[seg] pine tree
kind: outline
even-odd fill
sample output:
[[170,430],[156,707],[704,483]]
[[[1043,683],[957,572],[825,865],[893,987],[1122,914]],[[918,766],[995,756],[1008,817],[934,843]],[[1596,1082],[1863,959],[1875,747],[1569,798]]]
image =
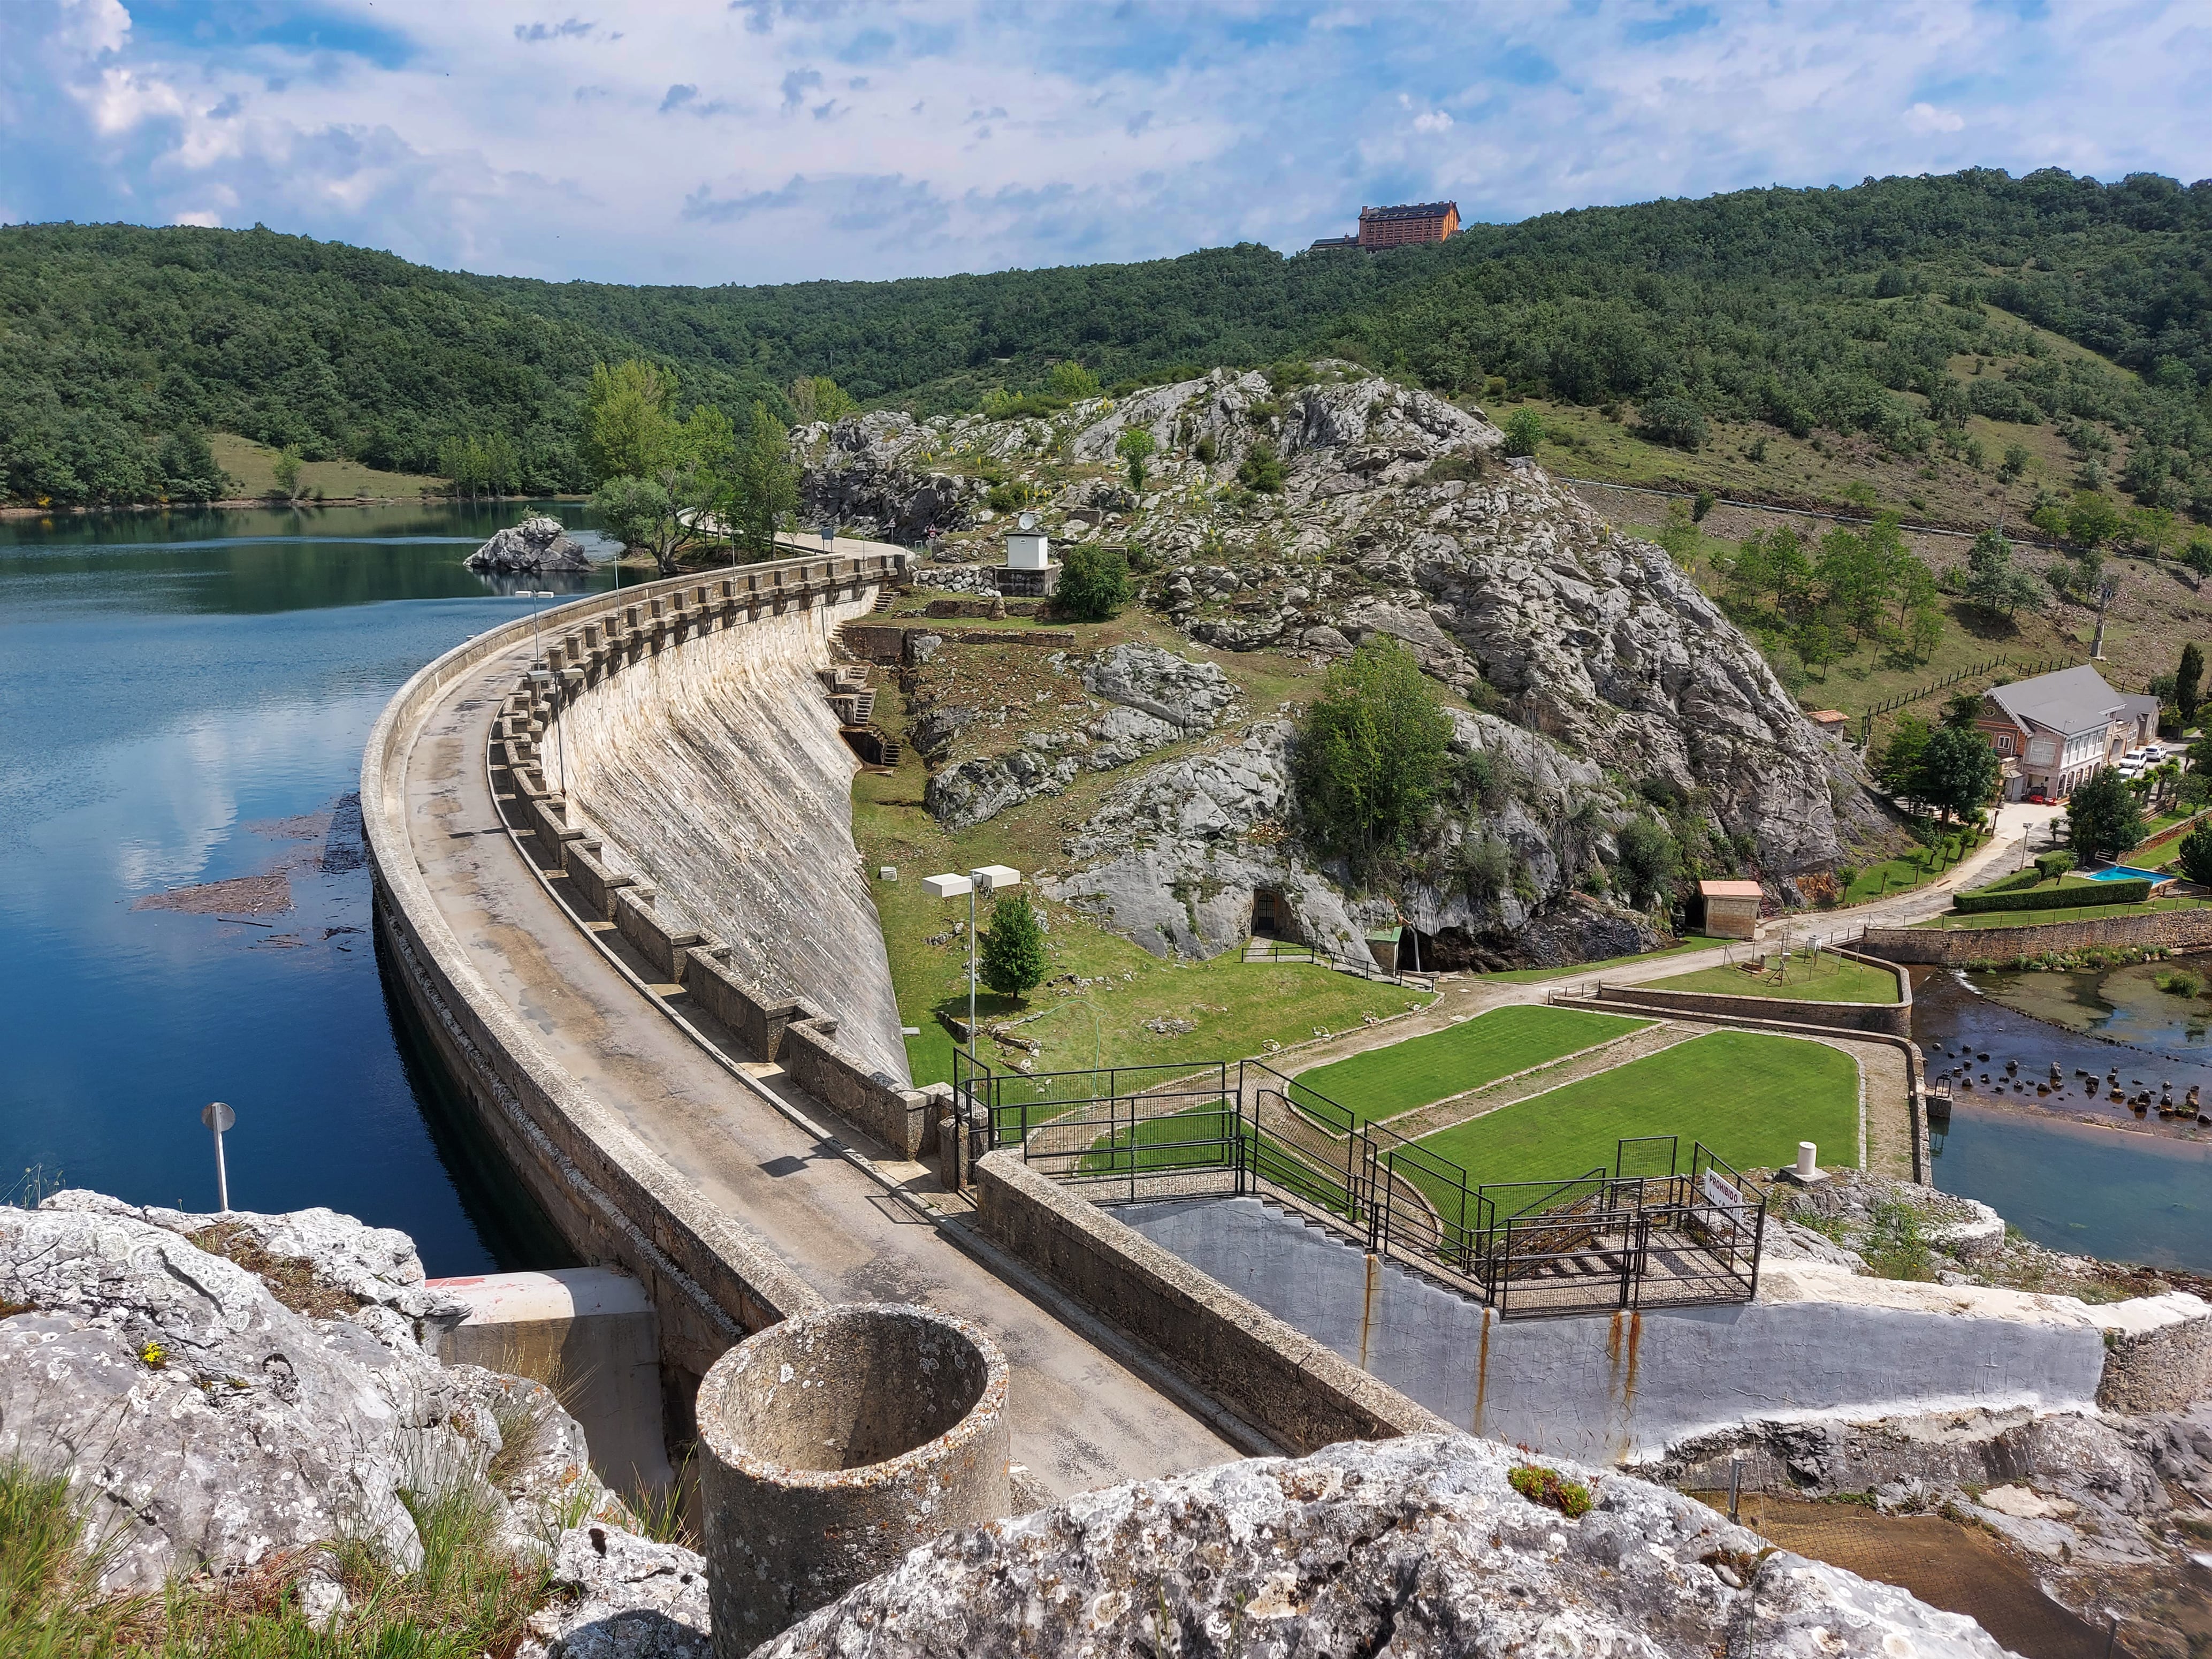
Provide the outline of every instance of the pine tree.
[[979,975],[992,990],[1004,995],[1018,997],[1042,981],[1047,966],[1043,932],[1035,912],[1024,896],[1012,894],[995,902],[980,952]]

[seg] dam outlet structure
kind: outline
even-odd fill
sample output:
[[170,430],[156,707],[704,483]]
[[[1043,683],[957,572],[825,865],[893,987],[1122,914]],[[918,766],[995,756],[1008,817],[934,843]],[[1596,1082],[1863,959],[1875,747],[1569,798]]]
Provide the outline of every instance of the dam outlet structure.
[[698,1395],[702,1504],[716,1659],[738,1659],[799,1618],[894,1565],[909,1549],[939,1534],[1006,1517],[1012,1508],[1006,1411],[1009,1367],[995,1345],[976,1327],[918,1305],[870,1304],[830,1308],[796,1317],[742,1342],[710,1369]]

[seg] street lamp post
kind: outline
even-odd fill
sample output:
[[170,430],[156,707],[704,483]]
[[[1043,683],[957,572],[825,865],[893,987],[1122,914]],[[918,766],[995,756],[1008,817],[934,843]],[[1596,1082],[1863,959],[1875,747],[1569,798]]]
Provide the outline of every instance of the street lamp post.
[[922,885],[931,896],[940,898],[968,897],[969,907],[968,933],[968,980],[969,999],[968,1039],[971,1060],[975,1058],[977,988],[976,919],[975,898],[978,892],[988,893],[1020,884],[1022,872],[1006,866],[985,866],[972,870],[965,875],[945,873],[926,878]]

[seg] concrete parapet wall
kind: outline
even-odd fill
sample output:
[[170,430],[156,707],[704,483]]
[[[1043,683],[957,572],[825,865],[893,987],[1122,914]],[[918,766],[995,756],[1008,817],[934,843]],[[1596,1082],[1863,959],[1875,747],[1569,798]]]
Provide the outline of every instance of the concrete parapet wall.
[[838,1022],[827,1018],[798,1019],[782,1030],[780,1060],[788,1077],[810,1095],[907,1159],[916,1159],[933,1140],[927,1096],[884,1073],[867,1073],[835,1041]]
[[[696,1378],[743,1335],[822,1304],[822,1298],[749,1228],[721,1213],[686,1179],[549,1056],[527,1021],[484,981],[425,885],[409,843],[404,764],[422,721],[458,682],[531,643],[534,623],[526,617],[482,634],[416,672],[384,708],[365,748],[361,778],[364,832],[376,885],[375,922],[396,989],[486,1133],[570,1244],[585,1260],[617,1265],[639,1279],[657,1312],[662,1364]],[[857,570],[853,558],[839,558],[835,574],[818,558],[748,571],[749,582],[769,574],[824,591],[869,592],[885,568]],[[596,616],[605,600],[594,595],[546,614],[541,625],[554,631]],[[631,599],[683,585],[680,579],[627,595]]]
[[616,892],[612,918],[621,936],[637,950],[665,983],[682,980],[689,951],[704,939],[700,931],[664,920],[656,911],[654,890],[641,884],[625,887]]
[[599,844],[592,841],[572,840],[562,844],[562,864],[579,896],[592,908],[604,915],[612,915],[615,892],[635,881],[635,876],[611,872],[599,858]]
[[1964,1407],[2146,1410],[2206,1388],[2212,1309],[2182,1293],[2093,1308],[2071,1298],[1858,1277],[1824,1264],[1767,1263],[1756,1300],[1747,1304],[1513,1321],[1253,1198],[1209,1198],[1125,1206],[1115,1212],[1151,1242],[1376,1375],[1459,1427],[1593,1463],[1648,1461],[1676,1443],[1744,1422],[1832,1414],[1869,1419]]
[[708,949],[695,945],[687,951],[682,978],[686,994],[704,1011],[734,1033],[750,1052],[763,1061],[776,1061],[781,1057],[784,1032],[793,1020],[807,1018],[802,1005],[796,1001],[765,999],[757,994]]
[[2186,951],[2212,949],[2212,908],[2018,927],[1966,929],[1905,928],[1869,929],[1861,942],[1863,950],[1900,963],[1961,966],[1984,960],[2006,961],[2022,955],[2033,956],[2093,948],[2153,947]]
[[975,1164],[979,1221],[984,1233],[1170,1365],[1186,1380],[1293,1454],[1302,1455],[1341,1440],[1383,1438],[1449,1428],[1424,1407],[1067,1188],[1030,1170],[1017,1148],[990,1153]]

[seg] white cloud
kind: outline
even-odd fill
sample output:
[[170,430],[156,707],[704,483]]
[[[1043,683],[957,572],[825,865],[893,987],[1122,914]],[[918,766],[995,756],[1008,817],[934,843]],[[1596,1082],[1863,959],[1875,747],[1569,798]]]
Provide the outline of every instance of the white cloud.
[[1905,123],[1909,131],[1923,134],[1958,132],[1966,125],[1963,117],[1954,111],[1940,109],[1924,101],[1911,106],[1905,112]]
[[137,27],[118,0],[5,0],[0,6],[0,173],[14,216],[251,222],[374,245],[439,264],[556,276],[717,282],[882,276],[1152,255],[1251,238],[1288,246],[1346,228],[1360,203],[1454,196],[1470,216],[1504,217],[1590,203],[1984,165],[2191,173],[2212,149],[2212,119],[2190,79],[2211,51],[2199,0],[2078,0],[2035,18],[1971,0],[1719,0],[1656,16],[1646,0],[1534,0],[1516,10],[1328,8],[1308,0],[1133,0],[1115,10],[1062,0],[1009,9],[996,0],[759,0],[732,9],[680,0],[631,0],[620,9],[501,11],[426,0],[325,0],[332,24],[313,49],[260,38],[201,42],[186,29]]

